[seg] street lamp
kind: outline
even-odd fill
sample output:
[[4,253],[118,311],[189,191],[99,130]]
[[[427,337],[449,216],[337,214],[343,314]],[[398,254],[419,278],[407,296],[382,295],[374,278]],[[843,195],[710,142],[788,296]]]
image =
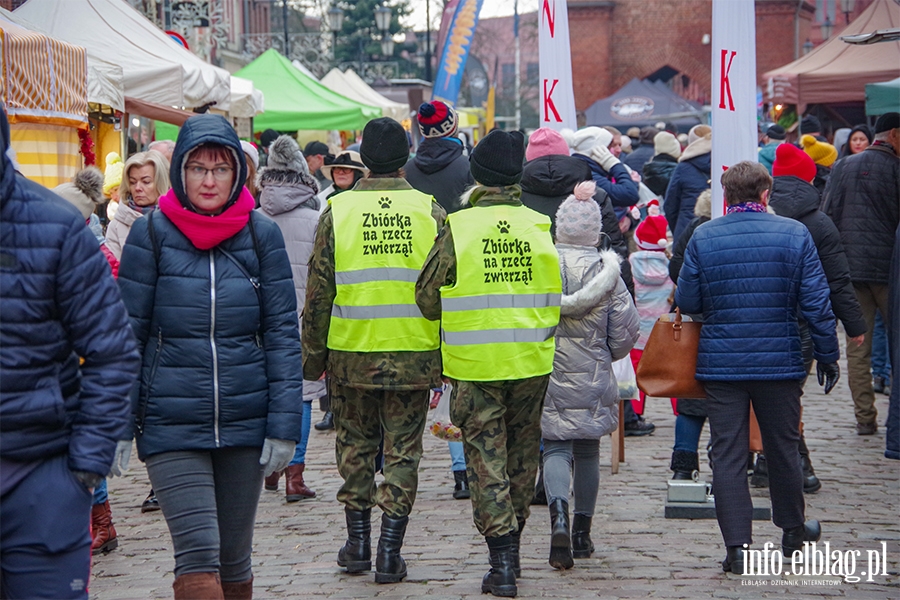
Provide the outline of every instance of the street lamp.
[[327,14],[329,31],[330,30],[333,35],[332,55],[336,58],[336,50],[338,34],[342,29],[344,14],[343,10],[336,6],[332,6],[332,7]]
[[830,39],[833,29],[833,25],[828,15],[825,19],[821,26],[821,30],[823,41]]
[[387,36],[382,39],[381,44],[382,53],[386,60],[393,56],[395,42],[391,36]]
[[392,12],[390,8],[382,5],[375,9],[375,19],[377,28],[383,35],[387,33],[390,27]]
[[812,51],[814,46],[810,40],[811,39],[807,39],[805,43],[803,45],[803,51],[804,55],[808,54]]
[[854,10],[855,4],[855,0],[841,0],[841,9],[845,16],[845,23],[848,24],[850,23],[850,15]]

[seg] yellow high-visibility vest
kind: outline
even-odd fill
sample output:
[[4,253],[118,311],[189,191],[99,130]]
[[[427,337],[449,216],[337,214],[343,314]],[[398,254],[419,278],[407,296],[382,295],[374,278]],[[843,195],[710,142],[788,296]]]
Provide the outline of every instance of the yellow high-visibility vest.
[[524,206],[494,205],[467,209],[449,216],[455,249],[457,274],[455,285],[441,287],[443,372],[451,378],[469,381],[515,380],[547,374],[552,371],[555,346],[554,334],[560,318],[561,280],[558,255],[551,238],[549,218]]
[[427,351],[439,348],[439,323],[424,319],[415,302],[415,283],[436,235],[438,225],[431,215],[432,197],[412,189],[402,190],[373,190],[344,192],[331,200],[334,227],[336,296],[333,304],[327,347],[333,350],[360,352]]

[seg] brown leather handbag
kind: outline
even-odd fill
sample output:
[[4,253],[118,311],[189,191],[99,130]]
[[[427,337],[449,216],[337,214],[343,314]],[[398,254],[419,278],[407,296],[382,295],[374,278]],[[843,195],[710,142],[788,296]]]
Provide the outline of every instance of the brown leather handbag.
[[649,396],[676,398],[706,398],[706,393],[701,383],[695,379],[697,357],[702,323],[683,320],[680,309],[676,309],[674,321],[669,320],[668,314],[660,317],[654,325],[636,370],[637,386]]

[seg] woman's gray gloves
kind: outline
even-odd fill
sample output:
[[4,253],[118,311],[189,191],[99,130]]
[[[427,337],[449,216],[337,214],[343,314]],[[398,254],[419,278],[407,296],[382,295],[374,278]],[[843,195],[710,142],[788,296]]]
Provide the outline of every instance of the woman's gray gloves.
[[263,445],[261,455],[259,462],[264,467],[264,475],[268,476],[277,471],[281,471],[287,467],[294,455],[296,447],[296,442],[289,440],[266,438]]
[[117,442],[113,463],[107,476],[109,478],[117,476],[122,476],[128,468],[132,449],[132,440],[123,441],[125,440]]

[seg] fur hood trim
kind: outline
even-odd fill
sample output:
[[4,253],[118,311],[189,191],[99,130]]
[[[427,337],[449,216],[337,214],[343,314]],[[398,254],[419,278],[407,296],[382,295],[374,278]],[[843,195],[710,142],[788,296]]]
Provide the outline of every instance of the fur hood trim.
[[319,188],[317,180],[308,173],[285,170],[279,170],[269,167],[265,167],[258,172],[255,183],[258,189],[262,190],[267,186],[305,186],[311,188],[314,193],[319,193]]
[[600,271],[578,291],[570,295],[563,295],[561,301],[561,316],[569,316],[586,313],[595,307],[615,290],[620,276],[620,267],[622,258],[612,250],[600,251],[600,257],[602,264]]
[[702,155],[711,153],[712,148],[711,144],[712,132],[696,140],[691,144],[685,148],[678,162],[683,162]]
[[704,217],[711,218],[711,201],[712,199],[711,190],[708,189],[702,192],[701,192],[696,201],[694,211],[694,215],[698,217]]

